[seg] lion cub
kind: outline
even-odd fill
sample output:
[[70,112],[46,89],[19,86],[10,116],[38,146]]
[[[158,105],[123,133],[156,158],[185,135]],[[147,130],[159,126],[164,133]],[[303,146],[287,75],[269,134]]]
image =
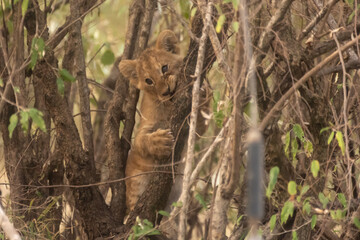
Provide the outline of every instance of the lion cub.
[[177,81],[176,76],[180,69],[182,63],[182,59],[178,54],[179,52],[178,41],[174,33],[169,30],[165,30],[159,35],[155,46],[144,51],[138,59],[134,60],[124,60],[120,62],[119,67],[121,73],[137,88],[143,91],[143,97],[140,109],[141,114],[141,118],[136,136],[127,160],[126,173],[127,177],[140,174],[141,175],[126,180],[126,202],[128,210],[132,210],[141,194],[143,193],[150,179],[150,174],[141,174],[152,170],[157,160],[171,155],[174,138],[170,130],[161,128],[162,123],[168,123],[170,119],[169,113],[173,105],[170,100],[175,92],[177,85]]

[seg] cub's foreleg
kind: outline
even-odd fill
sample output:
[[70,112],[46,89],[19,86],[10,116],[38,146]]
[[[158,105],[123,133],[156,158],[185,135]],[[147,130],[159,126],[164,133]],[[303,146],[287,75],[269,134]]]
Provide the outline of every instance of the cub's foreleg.
[[156,158],[161,158],[170,156],[172,151],[172,147],[174,143],[174,138],[170,130],[171,129],[158,129],[154,132],[151,127],[142,128],[135,138],[134,146],[134,150],[138,152],[142,156],[147,157],[152,156]]
[[135,138],[134,144],[129,155],[126,168],[126,177],[131,177],[126,180],[126,201],[128,210],[132,210],[141,194],[143,193],[147,185],[150,180],[150,176],[149,172],[151,172],[156,164],[156,159],[170,156],[174,140],[173,136],[169,129],[158,129],[154,132],[152,127],[144,127],[140,129]]

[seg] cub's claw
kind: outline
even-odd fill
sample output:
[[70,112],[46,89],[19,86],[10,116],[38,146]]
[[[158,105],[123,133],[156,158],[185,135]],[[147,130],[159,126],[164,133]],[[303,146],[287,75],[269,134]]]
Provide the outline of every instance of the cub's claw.
[[159,157],[166,157],[171,155],[172,151],[172,147],[174,142],[174,138],[170,129],[158,129],[158,130],[150,134],[149,135],[149,141],[148,145],[149,151],[150,154]]

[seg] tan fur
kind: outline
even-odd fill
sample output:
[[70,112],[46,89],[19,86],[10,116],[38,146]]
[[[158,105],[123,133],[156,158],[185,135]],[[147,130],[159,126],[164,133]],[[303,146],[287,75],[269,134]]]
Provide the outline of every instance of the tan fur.
[[[119,67],[120,71],[125,77],[129,79],[131,84],[143,91],[143,97],[140,109],[141,117],[137,133],[128,158],[126,170],[126,177],[138,175],[126,181],[126,188],[127,206],[129,210],[133,209],[139,196],[143,193],[149,180],[150,174],[142,174],[151,171],[157,160],[158,159],[170,156],[172,149],[174,138],[170,130],[161,128],[162,123],[169,122],[170,117],[169,113],[173,105],[170,100],[172,96],[176,91],[177,83],[176,75],[180,69],[182,60],[178,54],[179,50],[177,45],[178,41],[175,35],[172,31],[166,30],[159,35],[155,46],[144,51],[138,59],[134,60],[124,60],[120,62]],[[168,70],[164,73],[162,69]]]

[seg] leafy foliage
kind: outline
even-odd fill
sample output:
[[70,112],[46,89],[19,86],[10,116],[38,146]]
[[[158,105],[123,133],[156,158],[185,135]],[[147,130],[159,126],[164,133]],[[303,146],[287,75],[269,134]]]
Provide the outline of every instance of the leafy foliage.
[[152,223],[146,219],[142,220],[139,218],[136,219],[136,223],[132,228],[132,232],[129,237],[128,239],[131,240],[136,240],[146,236],[159,235],[160,233],[160,231],[154,228]]
[[[20,111],[20,123],[23,131],[25,134],[28,130],[29,122],[28,122],[31,118],[32,120],[35,128],[40,128],[43,132],[47,132],[45,122],[43,118],[43,113],[40,111],[34,108],[30,108],[25,110]],[[15,129],[18,123],[18,113],[16,113],[11,116],[9,121],[10,121],[8,128],[10,139],[12,136],[13,132]]]
[[269,179],[270,177],[269,181],[268,186],[266,190],[266,195],[269,199],[270,197],[272,192],[276,184],[279,172],[280,171],[278,167],[274,167],[270,170]]

